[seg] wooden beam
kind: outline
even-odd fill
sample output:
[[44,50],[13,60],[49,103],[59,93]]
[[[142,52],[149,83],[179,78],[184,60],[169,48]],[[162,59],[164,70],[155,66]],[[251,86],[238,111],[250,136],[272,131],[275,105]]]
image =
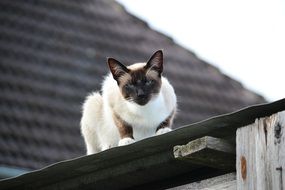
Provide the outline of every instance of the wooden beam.
[[233,145],[222,139],[207,136],[194,140],[185,145],[174,146],[174,157],[181,160],[186,160],[198,164],[214,168],[227,170],[231,170],[235,168],[235,148]]
[[285,187],[285,118],[285,112],[283,111],[268,117],[256,119],[255,123],[238,129],[236,138],[237,146],[237,156],[236,154],[237,163],[236,167],[237,173],[237,190],[244,190],[251,189],[260,190],[258,189],[267,190],[283,190]]

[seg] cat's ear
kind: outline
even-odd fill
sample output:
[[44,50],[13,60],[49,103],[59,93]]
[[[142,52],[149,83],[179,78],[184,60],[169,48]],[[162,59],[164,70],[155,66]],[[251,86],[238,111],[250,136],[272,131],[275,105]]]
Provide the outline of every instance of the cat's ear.
[[118,82],[119,82],[118,79],[125,74],[129,72],[129,69],[121,63],[115,59],[111,58],[107,58],[109,59],[107,60],[109,68],[112,74],[114,79]]
[[145,69],[148,69],[155,70],[159,75],[160,76],[163,70],[163,54],[162,50],[159,50],[155,52],[151,57],[147,63],[145,67],[147,68]]

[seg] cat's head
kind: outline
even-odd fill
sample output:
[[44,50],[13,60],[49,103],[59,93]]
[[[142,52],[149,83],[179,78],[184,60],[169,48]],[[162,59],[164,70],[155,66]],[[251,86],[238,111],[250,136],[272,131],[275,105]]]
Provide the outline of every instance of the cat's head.
[[113,76],[114,80],[116,80],[121,92],[122,96],[128,101],[134,102],[142,106],[147,104],[153,97],[157,96],[160,91],[161,85],[161,76],[163,69],[163,55],[162,50],[157,50],[151,57],[146,64],[140,64],[134,65],[127,67],[118,61],[112,58],[108,58],[108,64],[111,72]]

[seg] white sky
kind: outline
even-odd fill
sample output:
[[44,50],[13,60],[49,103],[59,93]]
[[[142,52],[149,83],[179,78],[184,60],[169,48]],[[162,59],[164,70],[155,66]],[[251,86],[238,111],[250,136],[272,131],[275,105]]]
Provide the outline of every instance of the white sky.
[[173,38],[179,44],[187,48],[195,53],[204,60],[216,66],[223,72],[235,79],[241,82],[248,88],[262,95],[270,101],[280,99],[285,97],[285,56],[285,0],[183,0],[117,0],[125,6],[128,11],[146,21],[153,28]]

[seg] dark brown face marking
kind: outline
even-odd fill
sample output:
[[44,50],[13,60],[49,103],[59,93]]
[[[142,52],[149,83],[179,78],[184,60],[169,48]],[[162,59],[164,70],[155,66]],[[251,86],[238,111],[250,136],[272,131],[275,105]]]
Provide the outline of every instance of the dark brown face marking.
[[150,76],[146,73],[149,72],[144,68],[140,68],[142,69],[135,70],[131,70],[129,73],[130,77],[126,78],[127,80],[121,82],[119,86],[121,90],[121,92],[123,96],[126,100],[132,101],[140,105],[144,105],[148,103],[152,97],[156,95],[160,92],[161,82],[161,78],[159,78],[157,73],[156,76]]
[[132,126],[127,123],[123,120],[116,114],[114,112],[113,116],[114,120],[119,132],[121,139],[129,137],[133,139],[134,139],[133,134],[133,130]]
[[124,98],[129,101],[134,102],[142,106],[146,104],[155,96],[160,92],[161,84],[161,74],[163,70],[163,55],[161,49],[153,54],[149,60],[145,65],[140,68],[133,69],[129,69],[119,62],[113,58],[109,58],[108,61],[109,67],[114,79],[116,80],[119,87]]

